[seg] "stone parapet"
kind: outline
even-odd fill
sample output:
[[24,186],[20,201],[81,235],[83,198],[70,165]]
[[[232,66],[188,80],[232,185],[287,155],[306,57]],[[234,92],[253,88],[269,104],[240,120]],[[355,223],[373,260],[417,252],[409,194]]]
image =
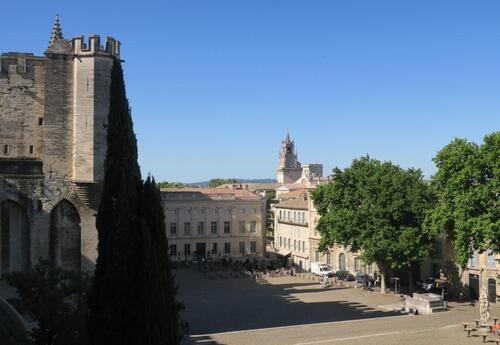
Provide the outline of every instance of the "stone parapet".
[[444,304],[441,296],[434,294],[430,293],[426,294],[414,293],[412,297],[406,295],[405,302],[405,306],[409,309],[416,311],[421,314],[430,314],[435,312],[444,310]]

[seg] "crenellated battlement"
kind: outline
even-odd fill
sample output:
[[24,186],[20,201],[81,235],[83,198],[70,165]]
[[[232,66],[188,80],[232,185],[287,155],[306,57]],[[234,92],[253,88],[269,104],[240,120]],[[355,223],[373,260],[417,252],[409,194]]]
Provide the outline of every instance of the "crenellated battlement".
[[83,35],[79,35],[74,37],[71,41],[72,50],[75,55],[83,56],[90,55],[109,55],[115,57],[120,58],[120,48],[121,44],[120,41],[115,39],[111,37],[106,37],[103,45],[101,45],[101,39],[99,35],[89,35],[87,42],[86,43]]
[[33,65],[36,63],[43,63],[43,57],[36,56],[30,53],[9,52],[0,54],[0,75],[4,74],[12,75],[17,74],[26,76],[28,74],[32,74]]
[[[112,38],[94,35],[65,38],[57,15],[46,48],[41,54],[22,52],[0,52],[0,202],[0,212],[8,217],[1,217],[0,228],[13,236],[1,236],[0,274],[15,271],[28,270],[33,259],[50,257],[60,267],[71,270],[90,269],[97,256],[97,233],[95,227],[95,215],[104,178],[104,165],[107,149],[107,129],[110,99],[111,71],[120,54],[120,42]],[[64,229],[64,240],[60,235]]]

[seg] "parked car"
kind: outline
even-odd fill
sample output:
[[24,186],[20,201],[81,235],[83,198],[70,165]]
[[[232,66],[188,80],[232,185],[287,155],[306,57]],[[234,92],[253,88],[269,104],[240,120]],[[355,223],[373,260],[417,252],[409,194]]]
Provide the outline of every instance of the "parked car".
[[370,277],[372,276],[365,275],[365,274],[361,272],[357,272],[354,279],[357,283],[368,284],[366,283],[371,282],[372,285],[374,285],[374,278]]
[[324,263],[318,262],[312,262],[311,265],[311,273],[321,276],[333,276],[334,272],[330,266]]
[[349,281],[353,281],[354,279],[354,275],[347,271],[337,271],[335,274],[338,279],[340,280]]
[[430,277],[425,280],[421,282],[418,282],[417,285],[422,289],[428,292],[429,292],[436,289],[437,287],[436,282],[436,278]]

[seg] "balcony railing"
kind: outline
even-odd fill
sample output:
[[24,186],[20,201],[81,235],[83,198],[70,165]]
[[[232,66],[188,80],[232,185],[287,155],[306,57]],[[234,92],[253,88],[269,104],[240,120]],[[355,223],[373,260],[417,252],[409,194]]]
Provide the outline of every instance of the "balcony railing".
[[302,226],[306,227],[308,226],[308,222],[301,222],[295,221],[292,219],[278,219],[279,224],[280,223],[294,225]]

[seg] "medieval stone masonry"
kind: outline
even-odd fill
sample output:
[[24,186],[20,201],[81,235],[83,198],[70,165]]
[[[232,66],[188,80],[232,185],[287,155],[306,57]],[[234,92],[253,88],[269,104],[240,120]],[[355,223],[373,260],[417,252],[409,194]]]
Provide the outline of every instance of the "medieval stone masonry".
[[82,35],[65,40],[58,19],[56,17],[48,48],[42,56],[26,53],[9,52],[1,54],[0,61],[0,274],[17,270],[27,270],[41,258],[49,259],[66,269],[92,269],[97,255],[97,235],[95,225],[95,218],[104,176],[104,162],[106,151],[106,123],[109,105],[110,72],[114,58],[120,57],[120,42],[109,37],[103,40],[97,35],[92,35],[86,40]]

